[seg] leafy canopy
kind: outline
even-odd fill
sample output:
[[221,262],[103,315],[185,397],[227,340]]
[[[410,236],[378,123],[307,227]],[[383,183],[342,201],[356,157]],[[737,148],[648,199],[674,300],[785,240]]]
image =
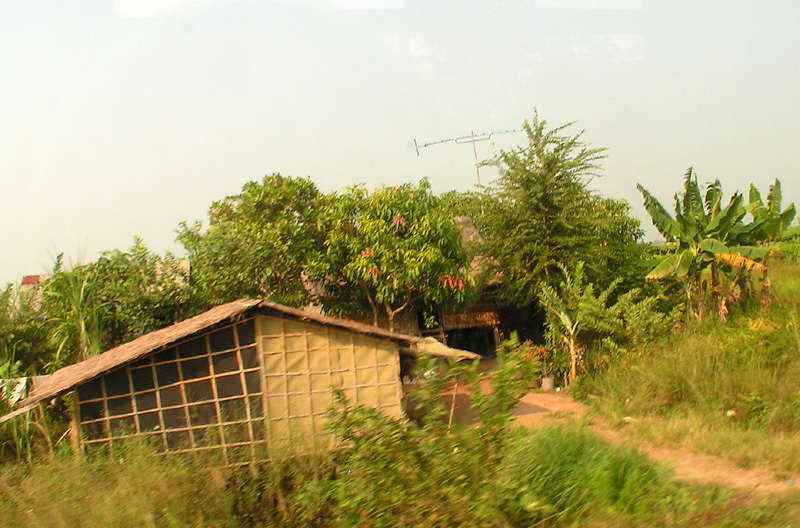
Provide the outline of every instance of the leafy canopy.
[[323,303],[330,312],[342,314],[371,313],[376,325],[380,314],[387,317],[391,329],[396,315],[404,310],[464,301],[472,283],[467,258],[461,246],[461,234],[452,218],[440,206],[437,198],[431,194],[428,180],[422,180],[419,185],[407,184],[396,187],[383,187],[371,193],[362,185],[353,187],[331,200],[331,205],[323,216],[324,229],[327,234],[324,240],[324,251],[318,253],[309,269],[311,277],[324,288]]
[[588,187],[588,180],[598,168],[605,149],[590,148],[581,141],[581,135],[563,135],[571,123],[548,131],[545,121],[535,116],[524,124],[529,144],[507,151],[502,151],[488,163],[499,168],[500,176],[491,189],[484,216],[479,224],[485,241],[484,253],[496,259],[497,267],[489,273],[501,272],[503,278],[498,293],[501,301],[507,304],[521,306],[536,302],[543,283],[556,284],[560,264],[572,268],[580,260],[586,261],[586,273],[593,280],[607,284],[611,282],[626,263],[636,260],[638,253],[637,243],[642,234],[638,220],[632,217],[627,202],[598,197]]
[[209,306],[245,297],[264,298],[297,307],[304,305],[311,299],[303,278],[308,255],[322,248],[322,234],[319,228],[318,219],[326,200],[310,179],[289,177],[274,174],[266,177],[260,182],[252,181],[245,184],[241,193],[213,203],[209,211],[209,228],[203,232],[200,222],[189,225],[183,221],[177,237],[186,250],[191,266],[191,280],[197,295]]

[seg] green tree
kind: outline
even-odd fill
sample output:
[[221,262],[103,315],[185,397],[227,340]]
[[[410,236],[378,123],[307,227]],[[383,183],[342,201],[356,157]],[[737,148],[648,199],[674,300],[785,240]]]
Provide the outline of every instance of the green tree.
[[163,257],[149,250],[139,237],[135,237],[133,246],[126,252],[116,250],[104,253],[92,267],[101,286],[99,291],[100,301],[103,308],[102,334],[103,348],[110,348],[144,334],[173,324],[196,312],[200,308],[194,302],[188,282],[188,261],[178,259],[169,252]]
[[208,306],[246,297],[267,298],[277,302],[299,307],[307,303],[311,298],[306,288],[304,273],[308,256],[321,249],[323,236],[319,228],[318,216],[324,208],[325,198],[310,179],[289,177],[275,174],[266,177],[260,182],[252,181],[245,184],[241,193],[213,203],[209,211],[209,227],[204,232],[199,221],[190,226],[183,222],[179,231],[178,239],[186,249],[191,267],[191,283],[200,299]]
[[431,194],[429,184],[425,179],[417,186],[408,184],[398,187],[381,187],[370,194],[363,185],[352,187],[335,199],[324,217],[326,234],[324,251],[317,254],[309,273],[325,290],[323,304],[331,313],[348,314],[371,312],[376,326],[381,312],[387,316],[390,329],[394,329],[394,317],[403,310],[461,302],[465,299],[472,284],[468,261],[461,245],[461,234],[452,218],[441,209],[437,198]]
[[484,253],[496,259],[496,269],[486,270],[493,274],[500,272],[503,278],[498,291],[499,300],[505,304],[523,306],[535,303],[543,284],[557,284],[560,263],[571,268],[580,260],[586,260],[586,275],[599,283],[609,284],[627,264],[638,259],[638,241],[642,235],[639,222],[632,217],[627,202],[598,197],[588,187],[588,180],[599,167],[598,163],[603,157],[603,149],[589,148],[581,140],[581,135],[561,135],[572,123],[548,131],[545,121],[536,116],[523,124],[529,144],[509,151],[502,151],[488,163],[499,168],[500,176],[490,190],[491,206],[486,208],[484,220],[478,223],[485,242]]

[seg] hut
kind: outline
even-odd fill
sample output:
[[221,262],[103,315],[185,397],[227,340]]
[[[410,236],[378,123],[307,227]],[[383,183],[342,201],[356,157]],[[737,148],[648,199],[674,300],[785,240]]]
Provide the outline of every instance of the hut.
[[79,363],[58,370],[0,422],[69,392],[74,393],[71,438],[80,449],[98,445],[112,450],[119,440],[146,435],[163,451],[196,453],[205,451],[219,457],[224,465],[246,464],[269,453],[327,448],[332,440],[324,428],[328,410],[333,402],[333,390],[341,391],[349,403],[373,406],[391,416],[400,416],[404,409],[400,356],[425,353],[457,360],[478,358],[474,354],[445,347],[434,340],[400,334],[346,320],[309,313],[265,301],[243,299],[222,305],[175,325],[148,334]]

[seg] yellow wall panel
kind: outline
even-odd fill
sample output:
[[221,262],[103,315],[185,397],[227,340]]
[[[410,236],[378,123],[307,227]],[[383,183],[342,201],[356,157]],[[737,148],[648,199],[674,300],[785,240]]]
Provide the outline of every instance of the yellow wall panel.
[[307,394],[311,389],[309,382],[308,377],[305,373],[301,374],[290,374],[286,376],[289,395],[298,393]]
[[[396,343],[315,324],[281,319],[277,317],[260,316],[261,343],[263,347],[266,383],[267,421],[271,449],[280,449],[280,440],[289,438],[288,447],[295,450],[301,447],[329,447],[331,440],[330,434],[324,431],[328,410],[333,402],[332,390],[342,390],[348,403],[379,407],[390,416],[399,416],[401,400],[399,374],[399,351]],[[281,417],[289,419],[274,420]]]
[[288,408],[289,418],[309,416],[311,412],[310,394],[306,393],[299,395],[290,395],[288,401],[289,403]]
[[285,353],[286,361],[286,373],[304,373],[308,372],[307,357],[307,351],[288,351]]
[[270,420],[288,417],[287,400],[285,395],[278,393],[277,394],[271,395],[267,397],[267,403],[268,417]]
[[332,377],[330,372],[324,372],[320,373],[313,373],[310,375],[311,381],[311,389],[314,391],[324,391],[328,392],[335,387],[333,384]]
[[264,337],[262,340],[262,344],[264,353],[269,354],[274,353],[278,353],[282,354],[285,349],[284,344],[284,340],[283,336],[278,335],[273,337]]
[[298,351],[307,352],[307,346],[306,339],[304,334],[298,335],[291,335],[287,334],[285,338],[285,351]]
[[311,372],[327,372],[331,369],[332,365],[330,354],[327,350],[309,350],[309,361]]
[[266,377],[266,381],[267,393],[271,398],[274,395],[281,395],[287,393],[286,384],[286,376],[281,376],[270,375]]
[[330,342],[327,333],[323,328],[318,329],[320,330],[314,329],[315,331],[307,333],[308,346],[310,350],[328,350]]
[[378,375],[377,370],[374,365],[372,365],[365,368],[357,368],[356,371],[357,385],[360,387],[367,385],[374,385],[378,383]]

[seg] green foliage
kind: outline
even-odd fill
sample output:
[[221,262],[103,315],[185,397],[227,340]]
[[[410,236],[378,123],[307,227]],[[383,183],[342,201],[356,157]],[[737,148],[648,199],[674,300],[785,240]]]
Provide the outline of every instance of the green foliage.
[[55,348],[55,354],[47,366],[48,370],[52,371],[69,364],[84,360],[93,355],[99,354],[102,348],[101,335],[102,318],[105,307],[101,294],[103,284],[99,281],[95,271],[91,265],[76,264],[69,270],[63,270],[60,255],[56,263],[53,276],[47,282],[43,291],[43,311],[50,329],[52,343]]
[[39,301],[38,297],[39,293],[36,289],[21,293],[16,285],[8,285],[0,294],[0,364],[18,364],[17,370],[21,375],[38,373],[43,371],[53,352],[48,329],[45,324],[44,318],[38,309]]
[[324,286],[323,304],[330,312],[340,314],[371,313],[377,326],[380,313],[387,317],[392,329],[394,317],[404,310],[459,303],[467,297],[472,285],[467,258],[461,246],[461,233],[447,212],[442,210],[436,197],[431,194],[429,183],[424,179],[418,186],[407,184],[397,187],[381,187],[370,194],[364,186],[353,187],[343,194],[334,198],[330,207],[322,217],[326,236],[324,241],[325,251],[318,253],[309,268],[309,276]]
[[599,197],[588,188],[588,180],[599,167],[598,163],[603,157],[603,149],[590,149],[580,140],[581,135],[561,135],[570,124],[547,131],[546,122],[535,115],[533,119],[524,123],[529,145],[508,151],[501,151],[489,164],[499,167],[500,177],[490,190],[491,205],[477,224],[485,241],[483,253],[496,259],[496,269],[487,270],[491,275],[501,271],[503,278],[498,290],[499,300],[505,305],[528,306],[537,300],[543,284],[557,284],[559,263],[572,269],[579,260],[586,261],[586,271],[591,281],[606,285],[616,278],[621,270],[638,259],[639,251],[637,243],[642,234],[638,220],[632,217],[627,202]]
[[692,502],[691,492],[672,483],[666,471],[647,460],[645,456],[628,447],[612,447],[590,433],[577,427],[552,426],[533,433],[510,445],[506,463],[498,477],[500,487],[510,490],[508,507],[513,514],[514,526],[524,526],[543,518],[565,522],[578,522],[582,519],[600,520],[627,517],[642,522],[654,522],[663,517],[673,504],[679,512]]
[[745,226],[742,220],[749,211],[756,211],[761,202],[752,202],[756,197],[751,191],[751,204],[745,208],[742,197],[738,192],[734,194],[726,206],[722,206],[722,184],[717,180],[706,187],[704,196],[696,175],[690,167],[685,175],[683,193],[675,195],[675,218],[671,216],[656,198],[640,185],[636,185],[644,198],[644,205],[651,217],[654,225],[670,244],[674,245],[674,251],[663,258],[647,276],[647,280],[658,280],[670,277],[683,281],[687,310],[694,310],[698,318],[703,316],[705,287],[701,275],[708,268],[711,273],[711,291],[715,309],[723,320],[728,312],[720,289],[721,274],[731,268],[736,269],[741,278],[741,271],[765,270],[764,265],[758,262],[768,252],[753,245],[764,230],[753,225]]
[[[594,285],[587,282],[583,262],[579,261],[572,271],[560,265],[564,279],[556,289],[544,284],[539,302],[547,311],[545,336],[550,350],[563,351],[569,359],[569,382],[575,382],[580,355],[585,357],[594,347],[601,354],[621,352],[627,347],[640,347],[653,341],[657,336],[662,335],[676,322],[681,312],[675,308],[668,314],[659,311],[656,297],[642,297],[640,289],[634,289],[614,298],[620,280],[615,281],[597,294]],[[598,366],[597,358],[593,362],[587,364]]]
[[133,245],[126,253],[119,250],[104,253],[92,267],[102,285],[100,292],[100,302],[103,309],[103,346],[107,349],[149,332],[175,323],[198,311],[189,287],[188,264],[169,253],[162,257],[148,250],[140,238],[135,236]]
[[35,462],[30,470],[23,466],[4,466],[0,475],[0,525],[19,527],[109,526],[184,527],[194,526],[225,527],[239,526],[232,517],[230,495],[214,485],[214,480],[209,472],[185,459],[160,457],[145,447],[131,444],[111,455],[97,453],[80,461],[74,460],[74,455],[66,453],[59,457]]
[[[724,327],[711,322],[688,324],[684,329],[651,343],[632,346],[612,357],[604,372],[587,380],[585,390],[602,397],[601,411],[611,417],[632,416],[647,419],[668,419],[677,423],[696,422],[706,439],[691,440],[713,448],[716,455],[727,456],[729,451],[744,459],[753,460],[754,454],[742,454],[742,450],[734,449],[735,438],[760,438],[761,448],[747,440],[745,451],[762,451],[758,456],[769,458],[765,453],[772,452],[770,463],[796,470],[799,465],[785,456],[786,445],[800,430],[800,337],[796,329],[800,310],[800,276],[797,266],[775,263],[774,268],[776,280],[775,293],[778,301],[768,310],[755,306],[733,312]],[[800,452],[800,445],[795,441],[794,453]],[[759,436],[750,430],[763,431]]]
[[310,179],[289,177],[273,174],[258,182],[252,181],[245,184],[241,193],[213,203],[209,211],[209,228],[203,232],[200,222],[189,225],[183,221],[177,237],[186,250],[191,266],[191,283],[200,301],[207,307],[244,297],[263,298],[297,307],[305,305],[311,298],[303,278],[308,257],[322,248],[323,233],[319,225],[319,215],[325,207],[325,198]]
[[502,342],[496,351],[496,365],[489,378],[489,391],[482,386],[483,375],[478,372],[478,361],[474,362],[468,367],[461,365],[455,370],[463,369],[465,378],[470,387],[471,406],[478,416],[478,430],[485,438],[497,441],[505,433],[513,417],[513,409],[523,395],[532,389],[533,381],[537,379],[541,369],[539,358],[532,354],[529,343],[521,343],[516,332],[512,332],[510,338]]
[[148,250],[141,239],[135,237],[133,245],[127,253],[119,250],[104,253],[95,263],[73,265],[71,269],[63,269],[61,257],[57,260],[53,275],[43,286],[41,293],[41,306],[37,316],[40,327],[50,335],[50,345],[54,351],[46,365],[49,371],[84,359],[151,331],[168,326],[194,313],[200,307],[193,296],[188,284],[187,269],[178,259],[168,253],[162,257]]
[[446,211],[451,217],[468,217],[474,221],[481,217],[484,209],[493,207],[494,203],[491,197],[486,195],[481,195],[473,191],[461,192],[453,190],[445,193],[439,196],[439,206],[442,211]]
[[757,188],[751,184],[749,195],[750,203],[748,209],[752,216],[753,221],[742,234],[746,236],[751,242],[775,244],[795,238],[800,234],[800,226],[790,227],[795,217],[796,211],[794,203],[790,204],[785,210],[781,211],[782,203],[782,194],[780,182],[777,178],[768,193],[766,204],[762,200],[761,195]]
[[[67,452],[28,465],[5,465],[0,472],[0,524],[7,526],[255,526],[266,527],[419,526],[423,527],[600,526],[694,526],[771,525],[779,520],[780,509],[767,505],[760,509],[711,489],[682,486],[671,479],[669,473],[629,447],[610,446],[577,424],[556,425],[535,430],[513,427],[509,415],[527,374],[518,375],[527,358],[519,354],[526,349],[511,339],[500,353],[503,363],[488,382],[499,394],[495,400],[488,399],[474,426],[446,428],[440,420],[420,427],[409,421],[390,418],[373,408],[345,406],[334,412],[330,426],[338,441],[337,450],[312,456],[270,461],[250,468],[211,469],[199,458],[160,455],[146,444],[132,442],[116,445],[113,456],[101,449],[76,460]],[[465,373],[462,367],[445,366],[442,371],[444,381]],[[505,420],[495,421],[493,415],[505,415]]]

